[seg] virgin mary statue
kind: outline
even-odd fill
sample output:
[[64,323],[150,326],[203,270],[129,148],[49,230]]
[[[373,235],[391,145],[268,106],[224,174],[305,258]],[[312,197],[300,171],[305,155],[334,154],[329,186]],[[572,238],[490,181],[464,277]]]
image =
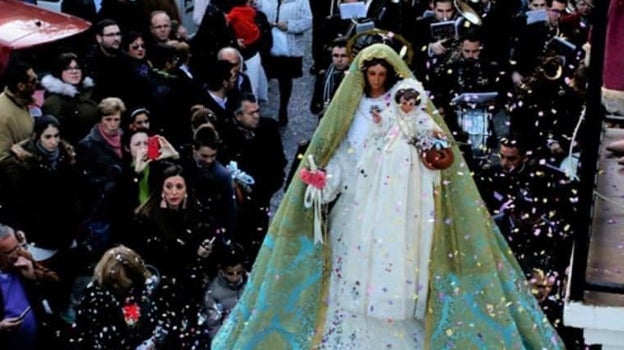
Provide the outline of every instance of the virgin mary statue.
[[[413,112],[400,114],[393,99],[400,88],[408,86],[422,91],[404,62],[388,45],[375,44],[359,51],[306,150],[327,173],[328,180],[322,197],[327,200],[335,199],[327,214],[327,238],[319,243],[316,222],[319,212],[303,206],[307,186],[299,179],[292,181],[272,222],[242,297],[212,342],[212,348],[220,350],[391,349],[563,349],[562,342],[540,309],[519,266],[488,213],[457,147],[452,145],[455,163],[443,171],[425,169],[404,136],[407,129],[417,131],[419,119],[426,129],[451,135],[430,101],[424,99]],[[303,161],[300,167],[311,166]]]

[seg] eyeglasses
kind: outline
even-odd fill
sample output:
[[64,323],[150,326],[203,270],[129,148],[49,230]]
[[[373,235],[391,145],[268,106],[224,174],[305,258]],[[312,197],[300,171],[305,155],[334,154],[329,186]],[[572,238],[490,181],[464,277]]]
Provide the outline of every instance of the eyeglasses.
[[144,49],[145,47],[145,45],[143,44],[135,44],[137,45],[133,45],[129,47],[133,50]]
[[121,37],[122,35],[122,33],[120,32],[116,32],[112,33],[102,34],[102,36],[107,37]]
[[559,15],[563,13],[564,11],[565,10],[554,9],[550,9],[550,12],[557,14],[559,14]]
[[81,71],[81,67],[77,66],[69,66],[64,69],[64,71]]

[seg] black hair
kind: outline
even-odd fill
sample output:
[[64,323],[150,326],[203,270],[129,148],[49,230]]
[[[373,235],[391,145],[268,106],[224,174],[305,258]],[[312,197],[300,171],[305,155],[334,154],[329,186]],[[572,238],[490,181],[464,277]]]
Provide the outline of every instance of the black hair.
[[60,123],[58,119],[54,116],[50,114],[46,114],[40,117],[35,118],[34,129],[34,136],[35,140],[38,140],[43,132],[50,126],[54,127],[60,130]]
[[[78,55],[72,52],[66,52],[58,55],[53,65],[52,74],[56,77],[60,79],[63,72],[71,63],[71,62],[75,60],[79,67],[82,65],[79,59]],[[83,77],[84,79],[84,74]]]
[[194,150],[198,150],[202,147],[208,147],[213,149],[218,150],[221,142],[218,132],[212,127],[208,126],[202,126],[196,130],[194,135],[192,144]]
[[461,37],[461,42],[466,41],[466,40],[470,42],[478,42],[482,43],[483,42],[481,33],[479,29],[475,28],[473,29],[467,30]]
[[122,146],[128,149],[130,148],[130,143],[133,136],[139,133],[145,133],[148,137],[153,136],[153,133],[146,129],[139,129],[135,130],[130,130],[124,131],[124,132],[121,137]]
[[147,108],[143,107],[136,107],[130,112],[129,119],[129,123],[133,123],[138,115],[142,114],[146,114],[149,117],[151,117],[151,113],[150,112]]
[[246,102],[257,103],[257,100],[254,94],[250,93],[241,93],[239,97],[239,99],[242,105],[242,102]]
[[103,19],[97,23],[95,28],[96,30],[96,34],[101,35],[103,35],[103,31],[106,27],[110,26],[115,25],[119,26],[117,22],[111,19],[107,18],[105,19]]
[[230,62],[218,60],[211,63],[207,70],[205,78],[206,84],[208,89],[214,91],[220,90],[222,88],[225,81],[229,81],[232,75],[231,71],[234,66]]
[[172,177],[176,176],[180,176],[186,179],[185,173],[183,169],[179,164],[171,163],[165,164],[167,163],[162,163],[166,166],[163,166],[162,170],[162,174],[160,178],[160,184],[162,185],[166,179]]
[[17,87],[19,83],[27,83],[30,78],[28,74],[28,70],[32,69],[32,65],[24,61],[18,60],[12,60],[9,64],[5,73],[3,79],[6,85],[11,92],[17,92]]
[[329,46],[331,48],[338,47],[343,48],[341,47],[346,47],[348,42],[347,37],[340,35],[338,36],[332,40]]
[[150,57],[150,61],[156,69],[161,69],[165,68],[165,63],[170,62],[176,65],[179,60],[177,53],[175,48],[169,45],[160,43],[155,45],[151,48]]
[[163,160],[162,161],[154,162],[150,166],[150,171],[148,177],[148,186],[150,190],[150,196],[146,202],[141,206],[145,206],[146,212],[153,212],[153,209],[158,206],[161,199],[161,193],[164,183],[168,178],[176,176],[181,176],[184,180],[187,187],[187,193],[190,192],[190,183],[187,175],[181,165],[169,161]]
[[235,266],[239,264],[244,264],[245,260],[245,252],[243,247],[238,243],[233,242],[229,241],[229,242],[222,244],[217,245],[218,253],[217,251],[218,262],[219,268],[231,267]]
[[132,43],[139,38],[143,39],[145,41],[144,35],[140,32],[136,31],[130,31],[122,37],[122,44],[121,46],[124,51],[128,51]]
[[521,134],[517,133],[513,133],[505,137],[501,137],[500,142],[501,146],[512,148],[516,148],[522,156],[526,155],[528,150],[524,138]]
[[396,92],[395,97],[395,101],[396,103],[400,103],[401,98],[405,98],[406,100],[415,99],[416,101],[416,105],[420,104],[421,98],[422,98],[420,94],[416,89],[412,88],[403,88],[405,89],[400,89]]
[[[439,3],[449,3],[453,4],[453,0],[434,0],[432,1],[433,3],[434,8],[436,4]],[[454,9],[455,9],[454,5],[453,8]]]
[[376,65],[380,65],[387,69],[387,76],[386,80],[384,84],[385,91],[389,91],[396,83],[399,79],[395,69],[389,62],[384,59],[380,58],[373,58],[364,62],[361,71],[364,76],[364,82],[365,84],[364,89],[364,93],[368,96],[370,93],[370,85],[366,77],[366,73],[369,68]]
[[236,107],[234,111],[234,116],[241,114],[243,111],[243,104],[244,102],[257,103],[257,100],[255,96],[251,93],[241,93],[239,96]]

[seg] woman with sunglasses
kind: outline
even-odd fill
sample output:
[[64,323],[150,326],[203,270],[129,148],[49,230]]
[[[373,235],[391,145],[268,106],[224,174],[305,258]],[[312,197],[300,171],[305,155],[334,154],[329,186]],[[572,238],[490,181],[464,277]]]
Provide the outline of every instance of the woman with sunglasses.
[[73,145],[87,135],[89,131],[97,122],[97,103],[91,99],[94,83],[92,79],[83,74],[83,67],[78,56],[73,53],[67,52],[59,55],[54,64],[51,74],[47,75],[42,79],[41,84],[45,90],[45,99],[42,109],[43,113],[56,116],[63,125],[63,139]]
[[153,89],[154,84],[153,67],[151,63],[147,58],[147,46],[142,33],[135,31],[129,31],[124,37],[122,42],[121,49],[126,55],[129,74],[125,83],[129,85],[126,91],[128,92],[125,96],[121,96],[123,101],[131,108],[138,106],[144,106],[150,99],[150,93]]

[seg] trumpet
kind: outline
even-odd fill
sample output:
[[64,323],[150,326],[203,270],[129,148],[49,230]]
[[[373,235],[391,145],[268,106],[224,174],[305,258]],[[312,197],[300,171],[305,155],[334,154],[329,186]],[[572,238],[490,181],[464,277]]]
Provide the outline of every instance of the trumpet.
[[[460,15],[462,17],[469,22],[474,25],[479,26],[483,23],[481,17],[476,10],[475,10],[468,4],[464,1],[460,0],[454,0],[453,4],[456,9]],[[479,1],[471,1],[476,4]]]
[[548,56],[543,58],[541,64],[526,78],[521,86],[519,86],[515,97],[516,100],[526,100],[528,97],[533,99],[538,98],[540,94],[534,94],[535,91],[542,91],[544,88],[560,90],[563,84],[557,82],[564,76],[564,61],[563,57],[555,55],[556,56]]
[[544,61],[542,65],[538,69],[541,73],[544,78],[548,80],[552,81],[560,79],[563,74],[563,68],[565,61],[563,57],[559,56],[553,56],[551,57],[547,57]]

